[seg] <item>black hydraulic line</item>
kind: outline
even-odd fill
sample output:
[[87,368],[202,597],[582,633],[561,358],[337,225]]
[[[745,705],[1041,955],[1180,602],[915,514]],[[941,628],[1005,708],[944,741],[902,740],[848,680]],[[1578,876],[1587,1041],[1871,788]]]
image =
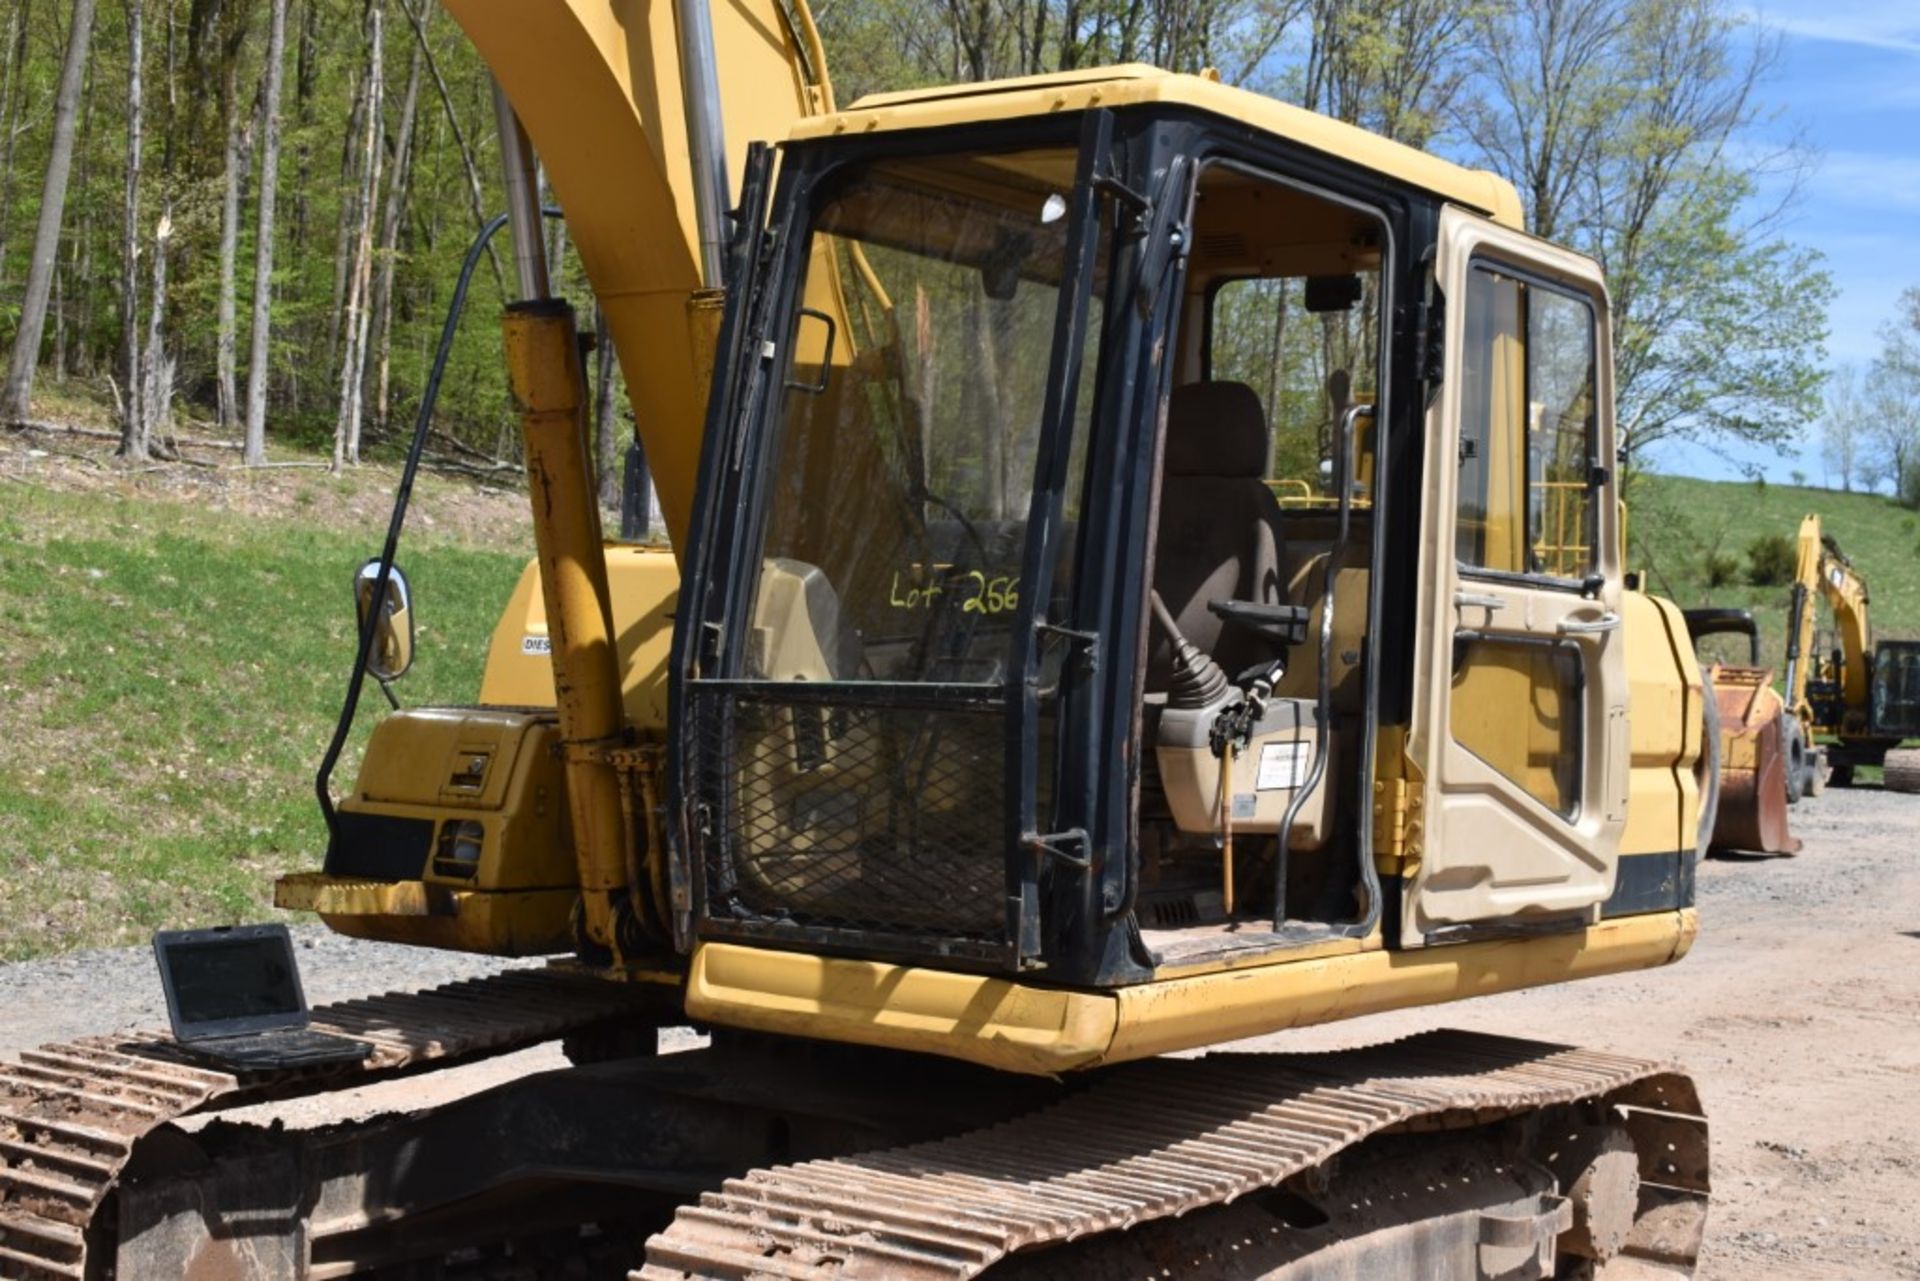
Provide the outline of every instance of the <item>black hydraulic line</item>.
[[[427,383],[423,392],[393,504],[371,596],[373,606],[361,622],[356,655],[339,718],[315,778],[315,792],[328,831],[330,844],[338,836],[338,819],[330,791],[330,780],[349,734],[363,689],[380,612],[385,606],[397,548],[442,381],[472,279],[480,259],[494,235],[509,221],[503,212],[494,217],[478,232],[464,259],[448,309]],[[561,210],[550,207],[541,210],[547,218],[561,218]]]
[[[1795,582],[1790,595],[1789,626],[1785,654],[1787,661],[1784,686],[1789,698],[1793,697],[1798,675],[1798,668],[1802,658],[1801,641],[1805,613],[1809,607],[1809,593],[1805,582]],[[1797,713],[1797,708],[1790,707],[1788,711]]]
[[1307,778],[1295,789],[1279,824],[1275,854],[1274,928],[1277,933],[1285,928],[1290,835],[1299,811],[1313,791],[1321,785],[1328,767],[1331,707],[1331,655],[1337,575],[1349,541],[1353,482],[1350,473],[1357,418],[1372,415],[1371,406],[1353,406],[1346,411],[1336,435],[1337,454],[1334,469],[1339,486],[1337,535],[1330,548],[1323,578],[1321,633],[1318,646],[1315,756]]

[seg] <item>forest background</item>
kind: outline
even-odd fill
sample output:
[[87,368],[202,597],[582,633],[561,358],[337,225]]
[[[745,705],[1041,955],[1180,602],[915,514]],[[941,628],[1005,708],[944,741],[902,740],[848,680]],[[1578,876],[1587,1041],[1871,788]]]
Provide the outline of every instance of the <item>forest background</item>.
[[[166,456],[181,433],[233,438],[249,463],[268,463],[277,449],[320,451],[338,471],[389,445],[417,402],[458,263],[478,226],[501,207],[488,77],[454,23],[428,0],[8,0],[0,21],[0,344],[10,353],[0,423],[58,418],[75,400],[106,408],[127,457]],[[1132,61],[1200,70],[1511,178],[1536,232],[1593,254],[1606,269],[1615,307],[1620,418],[1628,468],[1675,440],[1787,448],[1823,415],[1830,280],[1817,250],[1795,240],[1790,212],[1817,159],[1795,136],[1770,88],[1780,38],[1727,0],[822,0],[817,6],[839,102],[870,91]],[[1885,324],[1886,351],[1841,387],[1840,481],[1920,497],[1920,292]],[[436,420],[438,447],[477,470],[512,471],[516,446],[493,326],[472,323],[460,333]],[[600,394],[596,428],[610,494],[627,430],[623,395]],[[587,312],[591,300],[558,224],[552,230],[556,278]],[[476,304],[489,311],[507,287],[498,256],[481,267]],[[610,356],[596,370],[604,392],[618,391]]]

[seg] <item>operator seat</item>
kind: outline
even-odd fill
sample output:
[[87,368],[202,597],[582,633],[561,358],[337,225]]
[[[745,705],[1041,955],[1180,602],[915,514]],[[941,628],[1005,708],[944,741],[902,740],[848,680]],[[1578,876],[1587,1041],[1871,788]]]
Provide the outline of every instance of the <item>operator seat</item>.
[[[1240,382],[1210,381],[1175,387],[1169,404],[1152,584],[1188,641],[1215,658],[1230,677],[1275,656],[1274,646],[1247,628],[1227,626],[1207,608],[1210,600],[1234,599],[1265,604],[1286,604],[1281,509],[1264,479],[1268,467],[1270,434],[1265,412],[1254,389]],[[1153,695],[1167,690],[1171,671],[1171,646],[1162,629],[1151,624],[1146,691]]]

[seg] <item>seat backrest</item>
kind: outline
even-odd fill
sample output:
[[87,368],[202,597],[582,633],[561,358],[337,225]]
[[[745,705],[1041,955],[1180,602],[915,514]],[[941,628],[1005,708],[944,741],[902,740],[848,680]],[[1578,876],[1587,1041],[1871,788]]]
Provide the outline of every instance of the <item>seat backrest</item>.
[[[1264,479],[1268,466],[1270,428],[1256,392],[1238,382],[1203,382],[1175,388],[1169,404],[1153,583],[1187,640],[1216,659],[1230,676],[1272,656],[1272,646],[1245,628],[1227,628],[1207,607],[1209,600],[1235,599],[1273,604],[1286,602],[1280,508]],[[1165,690],[1170,674],[1171,646],[1157,626],[1149,645],[1148,691]]]

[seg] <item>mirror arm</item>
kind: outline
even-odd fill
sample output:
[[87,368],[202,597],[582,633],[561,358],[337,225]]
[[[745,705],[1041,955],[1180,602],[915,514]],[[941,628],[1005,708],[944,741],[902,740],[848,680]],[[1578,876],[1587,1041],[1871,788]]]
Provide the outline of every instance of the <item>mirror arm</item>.
[[1143,221],[1150,217],[1153,208],[1151,200],[1146,196],[1136,191],[1112,175],[1103,173],[1093,176],[1092,184],[1095,191],[1113,198],[1130,209],[1137,218]]
[[[474,273],[490,240],[508,221],[504,212],[488,222],[471,242],[454,287],[426,384],[423,391],[391,511],[374,592],[384,603],[397,546],[455,336]],[[335,729],[314,779],[315,796],[328,830],[329,844],[338,834],[338,819],[330,788],[331,777],[349,735],[370,659],[376,623],[371,610],[367,619],[361,621],[355,664]],[[560,210],[546,207],[541,214],[552,219],[562,217]]]

